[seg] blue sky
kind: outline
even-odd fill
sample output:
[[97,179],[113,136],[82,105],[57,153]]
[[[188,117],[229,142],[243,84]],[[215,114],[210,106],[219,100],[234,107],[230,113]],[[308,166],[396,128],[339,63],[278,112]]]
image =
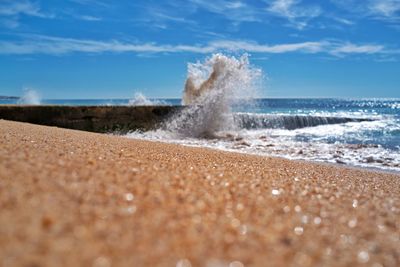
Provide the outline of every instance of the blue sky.
[[262,69],[266,77],[261,92],[262,97],[400,97],[400,0],[257,0],[242,1],[214,0],[137,0],[133,1],[123,0],[0,0],[0,95],[21,95],[24,88],[34,89],[44,98],[129,98],[136,92],[141,92],[150,97],[180,97],[186,74],[187,63],[203,59],[213,53],[222,52],[233,55],[250,54],[250,61]]

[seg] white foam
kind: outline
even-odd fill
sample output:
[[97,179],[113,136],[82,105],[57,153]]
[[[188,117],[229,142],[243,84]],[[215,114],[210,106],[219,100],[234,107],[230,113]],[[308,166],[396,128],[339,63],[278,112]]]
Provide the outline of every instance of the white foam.
[[129,100],[128,105],[133,106],[143,106],[160,105],[164,105],[165,103],[161,101],[155,100],[151,100],[147,98],[144,94],[140,92],[136,92],[133,98]]
[[23,90],[23,96],[19,99],[17,103],[19,104],[34,105],[40,105],[41,103],[41,98],[38,93],[38,92],[32,89],[28,88],[27,88]]
[[[291,159],[297,159],[346,164],[355,166],[372,167],[390,170],[400,171],[400,147],[390,149],[374,144],[368,145],[367,139],[369,131],[400,131],[400,125],[397,121],[384,120],[382,121],[371,121],[339,124],[331,125],[324,125],[293,130],[279,129],[253,129],[249,130],[243,129],[220,131],[214,134],[213,138],[196,138],[188,136],[184,137],[175,135],[167,130],[160,130],[143,133],[131,133],[128,137],[150,140],[154,140],[190,146],[214,148],[215,149],[268,156],[276,156]],[[345,144],[352,139],[356,140],[355,144]]]

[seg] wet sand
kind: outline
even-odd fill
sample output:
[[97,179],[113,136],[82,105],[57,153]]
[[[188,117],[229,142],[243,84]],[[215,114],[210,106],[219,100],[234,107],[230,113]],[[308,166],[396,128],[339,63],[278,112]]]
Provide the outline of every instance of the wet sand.
[[384,267],[400,265],[400,175],[343,167],[232,153],[153,142],[135,140],[119,137],[0,120],[0,266],[180,266],[234,267],[249,266],[363,266]]

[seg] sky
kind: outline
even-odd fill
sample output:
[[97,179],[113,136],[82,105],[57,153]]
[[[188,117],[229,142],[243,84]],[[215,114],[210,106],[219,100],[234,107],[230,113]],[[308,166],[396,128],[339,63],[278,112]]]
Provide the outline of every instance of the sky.
[[241,0],[230,1],[226,0],[134,0],[0,0],[0,95],[20,96],[24,89],[33,89],[46,99],[109,98],[130,98],[138,91],[149,97],[162,98],[175,98],[181,96],[189,62],[201,61],[215,53],[237,56],[248,53],[252,64],[262,69],[264,77],[259,97],[337,97],[368,98],[375,97],[400,98],[400,0]]

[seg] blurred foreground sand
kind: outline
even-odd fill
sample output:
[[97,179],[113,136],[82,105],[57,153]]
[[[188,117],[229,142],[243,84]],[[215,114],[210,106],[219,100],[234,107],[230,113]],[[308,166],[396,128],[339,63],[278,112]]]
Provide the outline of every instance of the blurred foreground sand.
[[125,138],[0,120],[0,266],[180,266],[234,267],[249,266],[370,266],[377,267],[400,266],[400,175],[296,161],[239,154],[153,142],[132,140]]

